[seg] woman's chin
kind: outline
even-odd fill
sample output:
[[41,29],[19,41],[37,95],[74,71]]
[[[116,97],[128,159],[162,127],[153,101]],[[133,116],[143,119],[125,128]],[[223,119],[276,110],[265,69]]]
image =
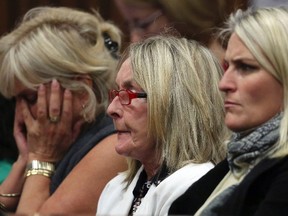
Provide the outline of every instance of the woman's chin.
[[125,156],[129,156],[129,144],[121,143],[117,143],[115,147],[115,151],[120,155]]

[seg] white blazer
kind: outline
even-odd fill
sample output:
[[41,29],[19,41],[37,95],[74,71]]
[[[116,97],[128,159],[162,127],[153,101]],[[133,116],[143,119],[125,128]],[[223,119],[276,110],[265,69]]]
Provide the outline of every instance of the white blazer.
[[[198,164],[191,163],[173,173],[165,179],[156,187],[156,185],[152,184],[146,195],[142,200],[136,211],[133,215],[162,215],[160,216],[168,215],[168,211],[173,201],[181,195],[196,181],[215,166],[209,161],[208,163]],[[140,174],[144,167],[142,166],[127,189],[125,189],[125,185],[123,182],[125,178],[125,173],[120,173],[107,184],[102,193],[99,199],[96,216],[110,216],[114,215],[121,216],[127,216],[131,207],[134,198],[133,193],[134,188],[138,180]]]

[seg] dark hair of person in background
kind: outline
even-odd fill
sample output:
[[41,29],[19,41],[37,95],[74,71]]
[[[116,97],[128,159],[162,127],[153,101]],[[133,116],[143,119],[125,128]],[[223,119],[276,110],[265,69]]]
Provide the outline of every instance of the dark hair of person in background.
[[209,48],[217,57],[222,64],[223,62],[224,54],[224,50],[219,41],[216,35],[219,27],[222,27],[225,21],[230,14],[239,8],[246,9],[248,4],[248,0],[180,0],[114,0],[114,1],[126,22],[125,28],[127,28],[129,35],[129,39],[132,43],[160,33],[165,32],[170,28],[173,28],[177,30],[180,36],[195,40]]

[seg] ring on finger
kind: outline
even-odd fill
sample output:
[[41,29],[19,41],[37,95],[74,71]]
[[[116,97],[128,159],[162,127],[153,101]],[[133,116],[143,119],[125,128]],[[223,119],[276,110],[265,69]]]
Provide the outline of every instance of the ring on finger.
[[59,122],[59,116],[50,116],[49,120],[50,120],[51,123],[55,123]]

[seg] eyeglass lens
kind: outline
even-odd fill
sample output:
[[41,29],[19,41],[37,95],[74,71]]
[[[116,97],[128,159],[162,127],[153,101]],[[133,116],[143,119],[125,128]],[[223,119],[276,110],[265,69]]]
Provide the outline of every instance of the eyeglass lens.
[[118,90],[111,90],[110,93],[110,102],[112,102],[117,95],[119,98],[120,103],[123,104],[129,104],[129,96],[128,92],[127,92],[124,90],[116,91]]
[[119,94],[119,99],[121,104],[129,104],[129,99],[130,101],[129,96],[128,92],[124,91],[120,91]]

